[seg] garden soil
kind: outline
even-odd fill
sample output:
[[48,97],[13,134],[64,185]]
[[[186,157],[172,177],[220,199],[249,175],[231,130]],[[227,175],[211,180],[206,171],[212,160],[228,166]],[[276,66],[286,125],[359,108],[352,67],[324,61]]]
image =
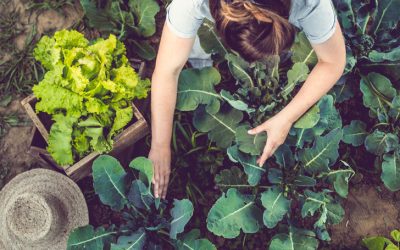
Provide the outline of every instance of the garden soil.
[[[28,170],[38,165],[35,160],[28,152],[30,140],[33,130],[33,124],[29,122],[28,126],[13,127],[8,130],[8,133],[3,136],[0,141],[0,168],[0,172],[7,170],[8,174],[4,180],[6,183],[15,176],[20,173]],[[16,113],[21,114],[21,119],[27,120],[28,118],[25,113],[24,109],[20,103],[21,98],[15,100],[6,108],[0,108],[0,114],[7,114]]]
[[[398,194],[387,192],[382,185],[380,190],[374,185],[367,185],[365,179],[361,184],[357,184],[350,187],[350,191],[348,199],[344,200],[344,206],[346,211],[346,215],[343,221],[338,225],[331,227],[332,243],[333,247],[327,249],[355,249],[360,243],[360,238],[375,235],[383,235],[388,236],[391,230],[398,228],[399,222],[399,210],[400,204],[394,201],[399,199]],[[8,181],[18,174],[34,167],[43,167],[28,153],[29,141],[32,135],[33,129],[33,123],[27,126],[10,128],[7,134],[0,139],[0,174],[2,169],[8,168],[9,172],[4,181]],[[35,19],[37,26],[37,31],[42,34],[50,31],[70,27],[82,17],[82,11],[76,6],[67,8],[63,14],[56,11],[45,11],[41,12],[40,16],[34,16],[29,17],[24,11],[23,5],[20,0],[14,0],[15,4],[20,7],[24,17],[21,23],[25,25]],[[91,223],[97,225],[104,225],[111,222],[114,223],[121,219],[107,208],[103,206],[93,193],[90,179],[80,184],[88,200],[91,217]],[[0,114],[17,112],[18,113],[24,114],[24,110],[20,103],[22,97],[14,100],[9,107],[0,109]],[[23,46],[25,36],[20,36],[16,42],[19,46]],[[147,68],[147,75],[151,75],[151,69],[154,63]],[[158,21],[158,32],[160,32],[161,25]]]
[[[16,10],[20,15],[20,21],[17,26],[26,31],[19,36],[15,40],[17,48],[22,50],[25,44],[25,40],[35,26],[37,37],[53,31],[71,27],[80,21],[83,16],[83,12],[77,0],[74,6],[67,6],[57,11],[53,10],[47,10],[31,13],[26,10],[26,4],[21,0],[13,0],[9,6],[10,10]],[[33,129],[33,123],[23,127],[14,127],[10,128],[7,134],[0,139],[0,176],[7,171],[8,175],[3,179],[0,178],[0,189],[3,181],[3,185],[17,174],[30,169],[38,165],[35,159],[27,151],[29,147],[29,141],[32,135]],[[22,120],[28,120],[24,110],[20,103],[23,97],[17,97],[8,107],[0,109],[0,114],[13,113],[23,114]]]
[[358,245],[360,238],[364,237],[382,235],[389,237],[390,230],[391,231],[399,228],[399,212],[400,202],[395,202],[398,198],[398,194],[394,194],[384,189],[383,185],[378,187],[364,184],[360,184],[350,188],[348,199],[344,200],[345,216],[343,220],[340,224],[331,227],[332,243],[338,247],[343,246],[349,247]]

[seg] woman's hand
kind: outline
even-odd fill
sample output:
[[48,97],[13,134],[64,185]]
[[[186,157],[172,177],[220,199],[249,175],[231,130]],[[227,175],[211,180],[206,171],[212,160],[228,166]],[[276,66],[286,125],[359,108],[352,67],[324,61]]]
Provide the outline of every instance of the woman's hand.
[[260,125],[248,131],[248,133],[253,135],[264,132],[267,132],[267,141],[261,156],[257,161],[257,162],[261,168],[267,159],[272,156],[277,148],[282,144],[283,144],[286,138],[293,123],[286,115],[280,112]]
[[169,146],[153,147],[152,145],[148,158],[153,162],[154,170],[154,174],[152,182],[154,186],[153,185],[154,194],[156,198],[161,198],[165,199],[166,197],[169,180],[171,169],[171,150]]

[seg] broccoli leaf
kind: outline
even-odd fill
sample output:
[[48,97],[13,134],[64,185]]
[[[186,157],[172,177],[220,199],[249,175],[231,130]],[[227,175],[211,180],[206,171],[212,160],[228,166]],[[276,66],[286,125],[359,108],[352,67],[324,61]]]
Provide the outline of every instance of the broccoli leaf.
[[220,100],[221,98],[215,90],[214,87],[220,82],[221,78],[220,74],[215,68],[211,67],[207,67],[202,69],[187,69],[181,72],[179,77],[178,92],[177,91],[178,96],[177,101],[176,108],[181,111],[193,111],[201,104],[207,105],[207,111],[214,114],[219,110],[220,106]]
[[235,134],[235,139],[236,143],[238,146],[239,150],[243,152],[248,154],[257,156],[260,155],[265,145],[267,139],[267,135],[266,132],[262,132],[255,135],[251,135],[247,132],[252,128],[248,125],[242,125],[238,127],[237,128]]
[[235,109],[230,108],[226,109],[221,109],[217,114],[211,114],[207,112],[205,106],[201,106],[195,110],[193,121],[194,125],[199,131],[204,132],[208,132],[208,136],[211,140],[216,142],[217,146],[222,148],[226,148],[230,146],[234,140],[236,128],[243,117],[243,113]]
[[308,172],[313,174],[323,172],[328,171],[330,166],[335,163],[339,156],[338,152],[339,144],[342,138],[342,129],[335,129],[323,137],[319,137],[315,140],[312,148],[302,149],[299,153],[299,160],[303,163],[304,169]]
[[363,122],[359,120],[352,120],[350,124],[346,126],[343,127],[343,142],[348,143],[346,144],[351,144],[354,146],[359,146],[363,144],[365,139],[366,138],[368,134],[366,130],[366,124]]
[[281,221],[286,214],[289,210],[291,202],[285,197],[283,192],[277,187],[273,187],[262,193],[261,196],[262,205],[266,208],[263,215],[264,224],[269,228],[274,228],[280,220]]
[[382,171],[381,178],[383,181],[386,187],[393,192],[400,190],[400,151],[398,150],[390,154],[386,154],[383,156]]
[[152,36],[155,32],[155,15],[159,12],[160,8],[158,4],[155,0],[129,0],[129,5],[133,12],[135,17],[135,27],[131,27],[137,31],[137,33],[145,37]]
[[236,188],[230,188],[225,195],[225,192],[216,202],[209,211],[207,218],[207,226],[208,230],[215,234],[215,235],[230,239],[238,236],[241,230],[245,233],[254,233],[258,231],[262,222],[262,214],[259,208],[255,204],[254,197],[241,194]]

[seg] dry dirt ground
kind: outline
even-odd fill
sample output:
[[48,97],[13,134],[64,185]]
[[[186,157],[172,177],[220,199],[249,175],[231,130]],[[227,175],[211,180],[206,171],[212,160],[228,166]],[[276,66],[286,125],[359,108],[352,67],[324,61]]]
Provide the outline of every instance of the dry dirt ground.
[[332,227],[331,226],[332,243],[337,246],[344,246],[349,247],[354,246],[359,243],[359,240],[364,237],[383,235],[390,238],[390,231],[400,228],[399,211],[400,206],[399,193],[392,193],[384,189],[383,185],[379,187],[363,184],[350,187],[349,197],[344,202],[345,212],[345,217],[341,223]]
[[[28,152],[30,140],[33,130],[33,125],[31,122],[30,125],[21,127],[13,127],[9,129],[7,134],[1,138],[0,143],[0,168],[0,172],[8,171],[6,178],[2,181],[6,182],[16,175],[33,167],[38,165],[35,160]],[[0,109],[0,113],[3,114],[17,113],[24,114],[24,110],[19,101],[20,100],[15,100],[6,108]],[[22,119],[29,119],[25,115]]]
[[[61,10],[57,11],[53,10],[48,10],[37,12],[28,11],[26,7],[28,1],[14,0],[8,5],[9,10],[16,10],[20,16],[20,21],[16,27],[21,28],[25,31],[15,39],[15,44],[18,49],[23,49],[25,43],[26,37],[34,26],[36,30],[37,36],[52,31],[71,27],[82,19],[83,13],[79,5],[79,1],[76,2],[75,6],[67,6]],[[29,126],[21,127],[12,127],[3,138],[0,138],[0,187],[16,175],[38,165],[34,158],[27,152],[29,148],[29,143],[33,130],[33,124]],[[15,112],[25,114],[24,110],[20,104],[23,97],[16,97],[14,101],[6,108],[0,109],[0,114],[11,113]],[[5,172],[9,172],[6,177],[1,178]]]

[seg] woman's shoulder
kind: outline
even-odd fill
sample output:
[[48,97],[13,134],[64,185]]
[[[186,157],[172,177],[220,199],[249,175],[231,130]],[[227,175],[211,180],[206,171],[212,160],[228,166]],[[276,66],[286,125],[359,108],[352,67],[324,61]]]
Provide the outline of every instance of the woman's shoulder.
[[208,17],[210,12],[209,7],[209,0],[172,0],[170,4],[169,5],[181,10],[181,11],[185,11],[191,13],[197,18],[201,18]]
[[208,5],[208,1],[210,0],[192,0],[197,8],[198,7],[205,5]]
[[208,0],[172,0],[170,4],[167,6],[166,21],[172,31],[177,35],[185,38],[194,37],[204,18],[210,19],[211,17],[210,11],[208,5]]
[[292,7],[290,13],[290,20],[288,21],[292,21],[294,25],[299,26],[300,21],[309,17],[316,13],[327,12],[325,11],[331,12],[335,9],[334,8],[331,0],[293,0],[292,3]]
[[329,0],[292,0],[292,5],[290,13],[290,16],[293,21],[297,21],[297,20],[305,18],[311,14],[323,1],[331,1]]
[[294,25],[298,27],[303,30],[311,42],[316,43],[320,43],[328,39],[333,33],[335,29],[337,20],[336,15],[336,11],[332,2],[332,0],[292,0],[292,5],[290,13],[289,21]]
[[193,0],[194,2],[195,7],[198,14],[201,18],[206,18],[212,21],[213,21],[213,19],[210,12],[209,1],[210,0]]
[[177,2],[184,3],[185,3],[184,6],[199,9],[197,8],[201,8],[203,6],[208,6],[208,4],[209,0],[172,0],[171,3]]

